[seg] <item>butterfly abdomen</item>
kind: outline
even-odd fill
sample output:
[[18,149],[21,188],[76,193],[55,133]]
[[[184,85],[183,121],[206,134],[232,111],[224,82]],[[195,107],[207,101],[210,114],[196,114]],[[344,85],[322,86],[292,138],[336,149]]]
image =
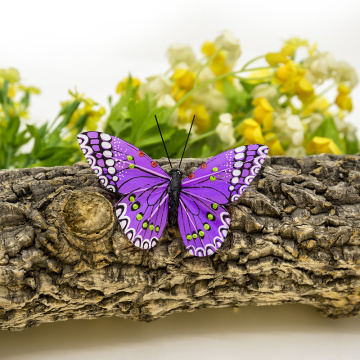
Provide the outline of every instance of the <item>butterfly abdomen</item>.
[[171,169],[168,174],[171,178],[170,183],[168,188],[169,198],[169,204],[168,221],[169,225],[173,226],[177,225],[178,213],[179,202],[181,186],[182,178],[182,172],[178,169]]

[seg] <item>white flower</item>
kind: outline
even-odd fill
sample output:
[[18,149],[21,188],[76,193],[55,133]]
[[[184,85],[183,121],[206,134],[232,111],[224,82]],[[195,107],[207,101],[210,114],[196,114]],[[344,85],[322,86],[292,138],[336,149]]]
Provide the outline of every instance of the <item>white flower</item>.
[[346,62],[344,61],[340,61],[338,62],[337,63],[337,73],[336,80],[341,83],[345,83],[351,88],[352,88],[357,85],[358,81],[358,77],[356,72],[354,68]]
[[273,114],[273,124],[277,132],[282,132],[287,126],[286,122],[288,117],[291,115],[292,115],[292,113],[288,108],[284,109],[282,108],[278,108]]
[[277,94],[277,90],[276,90],[275,86],[268,84],[260,84],[256,86],[255,86],[253,90],[251,91],[251,95],[254,99],[259,98],[265,98],[269,101],[274,98]]
[[176,105],[176,102],[170,95],[166,94],[160,97],[157,102],[157,107],[163,107],[170,108]]
[[236,60],[240,57],[241,53],[241,50],[239,42],[231,31],[227,30],[220,35],[215,39],[214,44],[216,48],[217,49],[221,49],[225,50],[227,54],[226,61],[227,65],[231,67],[235,64]]
[[173,66],[180,62],[184,62],[189,66],[193,64],[195,60],[195,55],[193,51],[190,46],[181,44],[174,44],[169,47],[167,51],[167,55],[169,59],[170,64]]
[[304,128],[299,117],[296,115],[292,115],[288,117],[287,122],[287,127],[286,131],[291,141],[294,146],[299,146],[303,144],[304,138]]
[[322,83],[324,80],[328,79],[334,75],[336,70],[337,64],[332,54],[325,52],[320,52],[315,55],[311,56],[304,60],[304,66],[309,69],[306,75],[307,79],[314,84],[318,83]]
[[156,76],[148,77],[146,80],[147,82],[140,85],[139,88],[139,94],[140,98],[144,98],[146,93],[153,93],[154,95],[154,99],[157,100],[162,96],[166,94],[170,94],[171,92],[171,87],[172,85],[170,81],[165,76],[161,75],[160,76]]
[[211,111],[215,112],[219,112],[224,111],[227,105],[227,101],[225,95],[220,91],[216,89],[212,89],[208,94],[208,95],[205,102],[205,107]]
[[198,79],[200,83],[213,79],[215,76],[215,75],[209,67],[205,67],[200,73]]
[[305,134],[303,125],[298,115],[292,115],[291,111],[287,109],[286,110],[275,112],[273,114],[273,123],[275,128],[279,133],[283,133],[283,137],[290,141],[291,145],[297,147],[302,146],[304,139]]
[[215,130],[222,142],[226,143],[230,146],[234,145],[236,141],[234,137],[234,130],[232,122],[232,115],[228,113],[224,113],[219,116],[220,123],[217,126]]
[[327,52],[318,52],[318,53],[305,59],[303,65],[310,70],[306,72],[306,77],[312,84],[321,84],[325,80],[331,78],[335,79],[339,83],[345,83],[352,89],[358,82],[358,77],[354,68],[345,61],[336,61],[333,56],[333,55]]
[[206,107],[207,110],[214,112],[221,112],[225,110],[227,102],[225,95],[220,91],[214,88],[213,86],[209,85],[209,86],[199,90],[193,94],[193,99],[195,103],[202,104]]

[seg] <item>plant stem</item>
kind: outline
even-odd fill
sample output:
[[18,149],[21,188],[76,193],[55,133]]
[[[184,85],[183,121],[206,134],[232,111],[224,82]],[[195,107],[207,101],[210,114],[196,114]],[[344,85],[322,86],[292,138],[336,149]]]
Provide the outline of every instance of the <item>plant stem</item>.
[[261,56],[256,57],[253,59],[244,64],[244,65],[241,69],[241,71],[244,71],[247,67],[247,66],[256,61],[260,59],[265,57],[265,55],[261,55]]
[[190,145],[194,143],[210,136],[216,134],[216,130],[214,129],[193,138],[189,140],[188,145]]

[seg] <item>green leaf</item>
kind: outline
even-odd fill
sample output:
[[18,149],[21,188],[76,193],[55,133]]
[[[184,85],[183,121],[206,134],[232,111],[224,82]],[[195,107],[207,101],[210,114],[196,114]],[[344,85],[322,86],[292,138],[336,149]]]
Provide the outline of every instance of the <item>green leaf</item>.
[[13,144],[15,141],[16,135],[18,131],[20,124],[20,120],[18,116],[13,116],[15,117],[11,117],[11,118],[6,131],[6,139],[8,143]]
[[245,89],[240,91],[231,83],[228,81],[224,81],[224,93],[226,97],[228,100],[228,104],[227,111],[231,113],[233,113],[245,111],[246,108],[249,107],[249,98],[250,98],[248,93]]
[[359,143],[356,134],[351,134],[352,140],[349,140],[349,136],[347,135],[345,135],[344,140],[345,140],[346,148],[346,153],[349,154],[355,154],[359,153]]

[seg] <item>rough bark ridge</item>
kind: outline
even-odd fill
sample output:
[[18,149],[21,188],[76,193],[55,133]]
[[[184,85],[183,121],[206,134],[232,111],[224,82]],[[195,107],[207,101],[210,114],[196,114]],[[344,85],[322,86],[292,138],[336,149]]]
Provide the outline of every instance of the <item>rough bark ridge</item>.
[[[86,163],[78,163],[71,167],[40,168],[0,171],[0,329],[19,330],[42,323],[73,318],[94,318],[113,315],[131,319],[150,321],[177,311],[189,311],[203,307],[239,306],[248,304],[263,305],[287,303],[300,303],[314,305],[326,316],[337,317],[358,315],[360,307],[360,238],[359,233],[360,211],[360,157],[322,155],[303,158],[273,157],[266,160],[262,170],[235,206],[228,207],[232,217],[231,230],[222,248],[213,256],[205,258],[192,257],[186,251],[177,228],[167,228],[157,246],[148,252],[135,247],[122,235],[113,210],[117,198],[101,187],[98,178]],[[187,174],[204,161],[187,158],[183,163]],[[166,160],[159,160],[160,165],[166,164]]]

